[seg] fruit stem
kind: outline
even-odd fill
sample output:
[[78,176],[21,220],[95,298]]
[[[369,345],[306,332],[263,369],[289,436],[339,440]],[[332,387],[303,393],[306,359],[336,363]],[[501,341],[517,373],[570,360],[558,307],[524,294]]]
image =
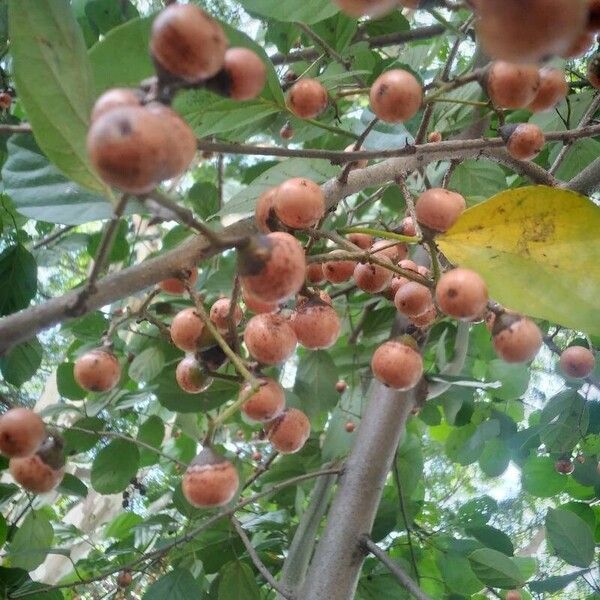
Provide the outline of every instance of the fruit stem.
[[429,251],[433,278],[436,283],[439,279],[441,275],[440,262],[439,264],[438,251],[435,242],[432,240],[426,240],[426,244]]
[[480,81],[486,72],[485,68],[477,69],[466,74],[455,78],[452,80],[442,85],[436,90],[427,95],[424,99],[424,104],[428,104],[435,101],[446,93],[452,91],[469,83],[476,81]]
[[439,97],[428,101],[428,104],[435,103],[448,103],[464,105],[479,107],[489,107],[489,103],[481,101],[474,101],[458,99],[443,97]]
[[341,234],[356,233],[362,233],[386,239],[394,240],[407,243],[415,244],[421,242],[421,238],[417,236],[408,236],[388,231],[373,228],[359,227],[346,227],[337,231]]

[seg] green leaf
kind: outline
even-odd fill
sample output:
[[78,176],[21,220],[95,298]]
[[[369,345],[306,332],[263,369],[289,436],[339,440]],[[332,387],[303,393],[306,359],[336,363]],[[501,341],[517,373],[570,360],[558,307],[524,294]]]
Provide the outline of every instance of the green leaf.
[[9,383],[18,387],[30,380],[37,371],[41,364],[43,352],[43,348],[37,338],[33,338],[18,345],[13,348],[5,355],[0,358],[0,370],[5,380]]
[[108,523],[104,532],[104,537],[122,539],[126,538],[134,527],[144,522],[143,517],[132,512],[126,511],[118,515],[109,523]]
[[255,579],[251,568],[245,562],[235,561],[227,564],[222,570],[220,575],[221,579],[218,590],[218,600],[261,600],[260,590]]
[[589,420],[589,411],[585,399],[573,390],[565,390],[549,400],[542,410],[540,417],[540,438],[550,452],[566,453],[571,451],[587,431]]
[[495,550],[487,548],[473,551],[469,556],[469,560],[472,568],[476,576],[484,583],[489,586],[510,589],[523,586],[525,582],[521,573],[515,562],[504,554]]
[[[138,432],[137,439],[142,442],[158,449],[162,444],[165,434],[165,427],[163,421],[158,416],[154,415],[146,420],[140,427]],[[158,454],[146,449],[140,448],[140,466],[142,467],[151,465],[156,463],[159,457]]]
[[[113,212],[111,204],[105,197],[85,189],[69,180],[42,154],[33,137],[25,134],[12,135],[8,142],[8,158],[1,171],[6,193],[10,196],[15,208],[20,214],[36,220],[67,225],[76,225],[102,219],[109,219]],[[144,210],[137,201],[129,201],[126,214],[140,213]]]
[[477,426],[471,424],[461,427],[455,428],[448,437],[446,444],[446,453],[450,459],[463,465],[468,465],[478,460],[482,452],[486,441],[497,436],[500,430],[498,421],[494,419],[482,423]]
[[11,566],[31,571],[43,563],[51,547],[54,535],[54,532],[51,524],[45,513],[41,511],[30,511],[21,525],[13,537],[10,548]]
[[63,478],[57,489],[58,492],[65,495],[76,496],[84,498],[88,495],[88,488],[80,479],[66,472]]
[[8,528],[5,517],[4,516],[0,514],[0,547],[2,547],[6,541],[8,532]]
[[[562,181],[569,181],[600,155],[600,142],[592,138],[576,140],[572,145],[555,174],[558,179]],[[557,155],[561,146],[557,144],[556,149]]]
[[188,570],[177,568],[161,578],[149,587],[143,596],[143,600],[197,600],[204,595],[200,586]]
[[[85,452],[93,448],[99,440],[100,436],[89,433],[85,433],[76,429],[68,429],[63,432],[63,436],[65,440],[65,451],[68,455],[71,452],[80,453]],[[105,425],[104,421],[96,417],[85,417],[76,421],[73,425],[74,427],[90,431],[101,431]]]
[[198,181],[192,186],[188,192],[187,197],[188,202],[192,205],[194,212],[203,219],[208,219],[217,213],[219,209],[219,196],[217,188],[213,184],[203,181]]
[[138,383],[151,381],[161,373],[165,364],[165,357],[162,350],[159,346],[150,346],[144,350],[134,358],[129,367],[128,373],[130,378]]
[[469,527],[465,528],[466,533],[476,539],[487,547],[502,553],[508,556],[512,556],[514,553],[514,547],[509,537],[503,532],[495,528],[488,525],[481,525],[479,526]]
[[499,438],[492,438],[486,442],[482,453],[479,459],[479,465],[483,472],[489,477],[498,477],[504,473],[508,467],[510,462],[510,451],[505,441]]
[[486,280],[491,297],[514,310],[577,330],[596,335],[600,334],[600,322],[597,311],[597,299],[600,295],[600,278],[589,275],[597,272],[600,256],[600,208],[587,198],[574,192],[542,186],[531,186],[502,192],[489,200],[467,210],[450,230],[437,238],[440,248],[452,262],[474,270]]
[[130,480],[136,475],[139,467],[140,457],[138,447],[131,443],[120,439],[115,439],[99,451],[92,465],[91,476],[91,484],[96,491],[101,494],[113,494],[122,492],[129,484]]
[[522,485],[525,490],[534,496],[544,498],[552,497],[565,489],[566,483],[566,477],[556,472],[554,465],[554,461],[549,457],[542,457],[532,456],[527,459],[522,468]]
[[490,197],[506,188],[506,177],[503,170],[497,163],[487,160],[465,160],[460,162],[454,171],[450,179],[449,188],[460,193],[466,197]]
[[564,589],[566,587],[571,583],[577,580],[579,577],[588,572],[586,569],[582,571],[577,571],[565,575],[548,577],[542,580],[537,580],[529,582],[528,587],[532,592],[541,594],[545,592],[550,593],[554,593]]
[[294,388],[294,393],[300,398],[302,409],[312,420],[322,413],[334,407],[339,400],[339,396],[335,389],[335,385],[338,380],[338,374],[336,366],[329,353],[323,350],[312,352],[306,352],[301,357],[298,366]]
[[492,359],[487,365],[487,374],[486,379],[501,382],[501,387],[492,391],[491,394],[496,398],[500,400],[513,400],[521,397],[526,391],[529,383],[530,373],[526,365],[518,364],[510,364],[500,359]]
[[92,75],[82,34],[67,0],[9,0],[9,25],[15,81],[20,100],[25,108],[37,142],[51,161],[72,180],[92,190],[106,194],[107,189],[93,170],[89,162],[86,149],[86,138],[93,99]]
[[220,214],[245,213],[253,212],[258,197],[269,188],[278,185],[288,179],[295,177],[306,177],[318,183],[322,183],[339,173],[339,167],[333,166],[325,160],[292,158],[277,164],[260,175],[249,185],[232,197],[222,210]]
[[410,600],[410,597],[404,589],[398,585],[397,581],[393,576],[386,574],[375,576],[371,574],[360,579],[357,591],[356,600],[381,600],[383,597],[386,600]]
[[[122,219],[119,222],[113,239],[113,243],[107,260],[111,263],[124,261],[130,256],[130,249],[127,240],[128,226],[126,221]],[[101,230],[88,236],[87,253],[93,258],[95,257],[102,241],[103,233]]]
[[279,0],[241,0],[240,3],[245,9],[260,16],[284,22],[289,22],[300,21],[310,25],[316,23],[334,15],[338,12],[338,8],[329,0],[307,0],[303,2],[284,3]]
[[483,588],[483,584],[476,577],[467,558],[455,552],[446,552],[439,557],[437,562],[444,581],[448,588],[457,593],[466,594],[470,595],[477,592]]
[[403,494],[409,499],[423,476],[424,462],[421,445],[421,441],[416,434],[408,433],[404,438],[396,454],[396,464]]
[[81,400],[86,397],[86,391],[81,388],[76,382],[73,375],[74,363],[66,362],[67,363],[62,363],[58,366],[56,375],[58,392],[61,397],[73,400]]
[[0,316],[4,316],[27,307],[37,292],[37,266],[34,258],[20,243],[6,248],[0,255]]
[[85,6],[85,13],[92,25],[103,35],[107,33],[112,29],[122,23],[139,15],[136,8],[127,0],[122,0],[117,4],[112,0],[88,0]]
[[582,567],[587,567],[593,560],[595,547],[593,533],[590,527],[578,516],[569,510],[559,509],[549,509],[546,518],[545,525],[547,538],[557,555],[566,562],[571,565]]

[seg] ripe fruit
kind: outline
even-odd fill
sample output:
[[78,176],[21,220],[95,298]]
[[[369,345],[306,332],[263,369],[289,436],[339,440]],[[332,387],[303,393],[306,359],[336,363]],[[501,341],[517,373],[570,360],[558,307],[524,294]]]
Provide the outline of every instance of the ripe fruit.
[[132,582],[133,578],[130,570],[126,569],[118,573],[116,581],[119,588],[126,588],[130,586]]
[[194,4],[172,4],[159,13],[153,24],[150,43],[150,50],[154,59],[167,73],[192,83],[212,77],[223,67],[228,42],[220,25],[201,9]]
[[[332,261],[323,263],[323,271],[327,280],[331,283],[341,283],[349,280],[353,275],[356,265],[356,261],[343,260],[338,261]],[[335,250],[329,253],[329,256],[338,256],[345,253],[340,250]]]
[[9,93],[5,91],[0,93],[0,109],[5,111],[9,110],[12,104],[12,95]]
[[244,289],[242,287],[242,297],[247,309],[256,314],[269,313],[277,311],[279,307],[278,303],[274,303],[264,302],[256,298],[250,294]]
[[371,366],[375,377],[387,386],[400,391],[406,391],[416,386],[423,374],[423,363],[421,355],[411,346],[396,340],[391,340],[378,347],[372,357]]
[[[253,421],[260,422],[267,422],[278,416],[285,409],[285,396],[284,391],[277,381],[271,378],[265,377],[260,380],[260,388],[245,401],[241,408],[242,411],[247,418]],[[249,384],[245,384],[240,391],[240,398],[246,395],[249,389]]]
[[213,380],[204,373],[200,364],[194,356],[187,356],[179,362],[176,368],[176,380],[180,388],[187,393],[193,394],[201,392],[208,388]]
[[347,387],[347,383],[343,380],[339,380],[336,384],[335,389],[336,387],[336,391],[340,394],[342,394],[346,391]]
[[290,321],[291,325],[295,332],[299,343],[303,346],[310,349],[322,349],[331,347],[337,340],[340,334],[341,328],[340,320],[334,308],[329,304],[318,299],[311,299],[302,303],[298,303]]
[[260,363],[272,365],[281,363],[288,359],[295,351],[297,340],[295,332],[286,319],[280,315],[270,314],[259,314],[249,319],[244,332],[244,341],[251,356]]
[[[363,263],[358,263],[354,270],[353,277],[357,286],[364,291],[371,293],[377,293],[382,291],[388,287],[393,276],[393,272],[386,268],[375,264]],[[392,261],[387,256],[383,256],[378,259],[392,265]]]
[[375,242],[370,249],[372,254],[376,254],[379,258],[383,255],[388,257],[395,264],[406,258],[408,251],[406,244],[402,243],[396,243],[390,240],[383,239]]
[[507,592],[505,600],[522,600],[522,598],[521,593],[517,590],[511,590]]
[[538,69],[535,65],[517,64],[501,61],[494,61],[489,67],[486,78],[486,89],[492,103],[499,108],[515,109],[527,107],[535,99],[540,83],[540,75]]
[[478,38],[481,42],[486,53],[493,58],[521,62],[538,62],[552,55],[560,55],[568,49],[584,28],[587,12],[585,2],[578,0],[529,0],[525,11],[522,0],[485,0],[476,2],[476,12],[479,17],[476,26]]
[[[169,278],[162,281],[158,284],[163,292],[173,295],[182,295],[186,290],[186,288],[184,280],[180,278]],[[191,286],[195,286],[198,278],[198,271],[194,268],[188,272],[189,274],[185,281],[187,281]]]
[[587,71],[587,76],[589,81],[591,85],[597,89],[600,89],[600,52],[593,55],[588,64]]
[[566,59],[572,59],[580,57],[586,54],[591,48],[594,43],[594,35],[586,31],[585,31],[577,38],[567,51],[562,54],[561,56]]
[[600,32],[600,0],[589,0],[588,5],[588,10],[587,31],[591,33],[595,34]]
[[[220,331],[228,331],[229,324],[228,319],[231,303],[230,298],[219,298],[212,306],[210,310],[210,319]],[[236,304],[233,315],[233,321],[236,327],[239,325],[242,319],[243,315],[241,308]]]
[[431,143],[438,143],[442,141],[442,134],[438,131],[434,131],[429,134],[428,138],[428,142]]
[[282,183],[276,190],[273,202],[275,212],[280,221],[289,227],[296,229],[305,229],[316,225],[325,213],[325,198],[320,186],[309,179],[303,178],[292,178]]
[[323,271],[323,267],[322,263],[309,263],[306,268],[306,282],[313,284],[322,284],[325,280],[325,276]]
[[469,321],[482,315],[486,308],[488,300],[488,291],[485,282],[476,272],[467,269],[457,268],[443,274],[436,287],[435,293],[436,301],[441,311],[450,316],[462,320]]
[[417,233],[414,221],[412,217],[408,216],[403,219],[400,226],[400,230],[401,234],[414,237]]
[[92,110],[91,119],[92,123],[105,113],[109,112],[118,107],[127,106],[140,106],[142,97],[138,89],[127,88],[112,88],[101,95],[96,101]]
[[529,319],[520,315],[505,313],[496,317],[493,329],[493,345],[498,356],[507,362],[511,363],[528,362],[536,356],[543,343],[542,335],[537,325]]
[[422,87],[415,77],[407,71],[396,69],[385,72],[379,76],[370,88],[370,101],[371,109],[377,117],[386,122],[395,123],[406,121],[413,117],[418,111],[421,105],[423,97]]
[[394,298],[394,303],[398,311],[402,314],[409,317],[417,317],[430,310],[433,305],[433,299],[430,290],[425,286],[413,281],[408,281],[405,285],[401,285],[397,291]]
[[305,280],[306,262],[303,248],[293,236],[284,232],[274,232],[267,235],[254,238],[251,242],[249,247],[238,252],[238,268],[243,286],[249,294],[260,300],[267,302],[283,302],[300,290]]
[[262,459],[262,453],[258,451],[256,451],[252,453],[252,460],[256,462],[260,462]]
[[[559,363],[561,371],[568,377],[577,378],[585,378],[591,374],[595,367],[595,358],[593,353],[587,348],[580,346],[571,346],[563,351],[560,357]],[[0,427],[1,429],[1,420]]]
[[349,433],[351,433],[355,431],[356,427],[355,423],[348,421],[345,425],[345,431]]
[[294,134],[294,130],[290,123],[286,122],[281,128],[279,133],[281,138],[285,140],[290,140],[293,138]]
[[228,48],[224,57],[223,70],[227,77],[228,81],[228,96],[235,100],[247,100],[255,98],[260,95],[266,82],[266,68],[263,61],[256,53],[249,49],[242,47]]
[[[348,163],[350,170],[358,169],[362,169],[368,166],[368,159],[360,159],[355,161]],[[355,150],[355,144],[350,144],[345,148],[344,152],[351,152],[363,150],[360,147]]]
[[121,375],[121,368],[117,359],[111,352],[101,349],[96,349],[85,353],[75,361],[74,370],[74,379],[84,390],[96,392],[105,392],[114,388],[119,382]]
[[334,1],[344,13],[351,17],[357,18],[362,16],[379,17],[393,10],[397,4],[397,0],[334,0]]
[[273,207],[277,187],[272,187],[260,195],[257,201],[255,209],[255,217],[258,230],[266,234],[270,233],[272,229],[269,224],[272,217],[271,211]]
[[317,118],[326,108],[328,103],[328,96],[326,88],[320,82],[315,79],[309,78],[302,78],[295,82],[288,92],[287,99],[287,105],[291,112],[300,118],[307,119]]
[[226,505],[233,499],[239,487],[239,478],[237,470],[231,462],[207,447],[202,450],[192,461],[185,472],[182,483],[183,494],[190,504],[198,508],[211,508]]
[[444,232],[448,230],[458,219],[466,207],[466,202],[463,196],[457,193],[441,188],[433,188],[426,191],[419,196],[416,202],[415,210],[417,219],[419,223],[435,231]]
[[429,327],[435,320],[437,316],[437,311],[433,305],[423,313],[415,317],[410,318],[411,323],[417,327],[423,329]]
[[25,457],[33,455],[46,437],[46,429],[43,421],[37,414],[27,408],[17,407],[9,410],[0,417],[0,452],[6,456],[11,457]]
[[567,96],[569,89],[564,70],[551,67],[545,67],[539,70],[540,83],[534,99],[527,108],[533,112],[538,112],[550,110]]
[[266,427],[268,439],[275,449],[282,454],[289,454],[297,452],[304,446],[310,435],[310,423],[308,417],[300,410],[293,408],[288,408]]
[[574,465],[573,461],[569,458],[560,458],[555,463],[555,470],[559,473],[567,475],[573,473],[574,469]]
[[543,132],[537,125],[529,123],[524,123],[516,125],[509,125],[501,128],[501,136],[505,139],[507,152],[514,158],[520,160],[530,160],[536,157],[542,149],[545,143],[545,137]]
[[195,308],[192,307],[181,310],[173,319],[170,328],[171,338],[174,344],[180,349],[186,352],[195,352],[199,345],[200,340],[205,328],[204,323],[198,315]]
[[364,250],[368,249],[372,246],[374,239],[372,235],[361,233],[352,233],[347,236],[347,240]]

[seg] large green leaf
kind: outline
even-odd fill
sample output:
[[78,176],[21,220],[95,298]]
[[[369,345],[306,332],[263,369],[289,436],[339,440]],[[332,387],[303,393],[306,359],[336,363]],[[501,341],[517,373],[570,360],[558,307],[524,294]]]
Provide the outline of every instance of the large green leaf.
[[302,409],[312,420],[325,411],[333,408],[339,399],[335,386],[338,379],[338,375],[336,366],[328,352],[321,350],[313,352],[307,352],[301,357],[298,367],[294,388],[294,392],[300,400]]
[[[157,415],[151,415],[139,428],[137,438],[138,440],[158,449],[162,444],[165,434],[165,429],[164,422]],[[158,454],[146,449],[140,448],[140,467],[148,466],[156,463],[158,459]]]
[[221,570],[221,579],[218,591],[218,600],[260,600],[261,596],[260,591],[255,579],[251,568],[245,562],[235,561],[228,564]]
[[561,590],[584,574],[589,571],[585,570],[583,571],[577,571],[565,575],[548,577],[542,580],[531,581],[528,585],[529,589],[533,592],[541,594],[545,592],[552,593],[557,592]]
[[42,360],[43,349],[37,338],[33,338],[18,345],[13,348],[6,354],[0,358],[0,370],[5,380],[13,385],[18,387],[29,381],[39,368]]
[[500,193],[489,200],[467,210],[450,230],[438,238],[440,248],[452,262],[477,271],[485,280],[494,299],[514,310],[595,335],[600,334],[600,320],[598,316],[598,299],[600,292],[600,208],[588,199],[574,192],[542,186],[530,186]]
[[37,266],[34,258],[24,246],[17,244],[6,248],[0,255],[0,316],[4,316],[27,307],[37,292]]
[[307,24],[313,24],[332,16],[338,12],[336,5],[330,0],[306,0],[303,2],[283,2],[280,0],[239,0],[243,7],[249,11],[263,17],[270,18],[285,22],[301,21]]
[[73,181],[98,192],[106,193],[107,189],[90,165],[86,150],[86,138],[93,99],[93,91],[91,71],[82,34],[70,8],[68,0],[9,0],[9,26],[16,87],[37,141],[50,160]]
[[522,573],[515,562],[504,554],[493,549],[485,548],[472,552],[469,556],[471,567],[478,578],[488,586],[510,589],[517,587],[521,587],[525,582]]
[[[109,201],[101,195],[87,190],[69,180],[43,155],[32,136],[24,134],[11,136],[7,145],[9,154],[2,170],[2,176],[6,192],[10,197],[17,211],[21,214],[36,220],[69,225],[75,225],[97,220],[110,218],[112,214],[112,207]],[[143,212],[141,205],[136,201],[129,201],[126,213]]]
[[595,548],[593,532],[590,527],[578,516],[569,510],[559,509],[549,509],[546,518],[545,525],[547,538],[557,555],[570,565],[586,567],[593,561]]
[[550,452],[557,452],[561,453],[570,452],[579,441],[587,432],[589,420],[589,411],[585,399],[574,390],[566,390],[550,399],[543,409],[540,416],[540,438]]
[[164,354],[159,346],[150,346],[137,355],[133,360],[129,366],[128,374],[131,379],[137,382],[150,382],[161,373],[165,363],[165,359]]
[[564,490],[567,482],[566,477],[556,472],[554,465],[554,461],[549,457],[544,457],[530,456],[522,467],[522,485],[525,490],[534,496],[544,498],[553,496]]
[[11,566],[24,569],[30,571],[39,566],[45,559],[51,547],[54,534],[52,526],[48,518],[44,512],[38,511],[30,511],[14,536],[10,546]]
[[196,600],[203,595],[202,590],[200,586],[188,570],[177,568],[161,578],[149,587],[143,596],[143,600]]
[[94,489],[101,494],[113,494],[122,492],[128,485],[130,481],[136,474],[139,467],[140,457],[138,447],[131,443],[120,439],[115,439],[99,451],[92,465],[91,476],[91,483]]
[[498,193],[502,190],[506,189],[506,177],[503,170],[497,163],[487,160],[466,160],[459,163],[452,174],[449,184],[449,188],[461,193],[464,196],[468,198],[486,198]]
[[463,594],[472,594],[477,592],[483,588],[483,585],[475,575],[467,558],[455,552],[447,552],[440,555],[438,559],[438,565],[445,583],[451,591]]

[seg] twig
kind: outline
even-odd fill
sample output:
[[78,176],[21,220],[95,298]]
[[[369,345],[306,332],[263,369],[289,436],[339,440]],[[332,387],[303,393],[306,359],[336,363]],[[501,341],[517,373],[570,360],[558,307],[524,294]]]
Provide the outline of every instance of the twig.
[[412,194],[408,188],[406,179],[407,175],[406,173],[401,173],[396,178],[396,183],[400,189],[406,203],[408,216],[410,216],[413,222],[416,233],[419,238],[422,238],[422,233],[420,225],[417,220],[416,215],[415,203]]
[[47,245],[59,238],[66,233],[74,229],[75,225],[69,225],[64,227],[63,227],[43,238],[34,244],[32,248],[37,249]]
[[[365,128],[355,143],[353,147],[353,151],[359,151],[362,145],[366,138],[379,121],[380,120],[376,117],[371,120],[371,121]],[[343,170],[338,177],[338,181],[343,185],[347,182],[348,176],[352,168],[354,163],[347,163]]]
[[237,335],[237,328],[235,320],[235,314],[239,299],[241,290],[241,284],[239,275],[236,275],[234,279],[234,284],[230,300],[230,304],[227,319],[227,324],[228,334],[231,341],[233,351],[237,354],[239,353],[239,339]]
[[240,538],[251,560],[257,569],[272,589],[276,591],[283,597],[291,600],[293,597],[292,593],[288,590],[280,586],[261,560],[238,519],[232,516],[230,520],[234,529]]
[[32,129],[30,125],[26,123],[16,125],[4,124],[0,124],[0,133],[7,133],[11,134],[18,133],[31,133]]
[[370,314],[379,303],[379,300],[378,300],[366,305],[358,322],[352,331],[348,339],[348,345],[355,345]]
[[425,593],[419,587],[402,568],[399,564],[394,561],[366,535],[361,541],[363,547],[381,561],[412,596],[417,600],[433,600]]
[[267,471],[279,455],[279,452],[274,451],[265,462],[258,465],[254,472],[247,480],[244,484],[242,489],[244,490],[251,486],[261,475]]

